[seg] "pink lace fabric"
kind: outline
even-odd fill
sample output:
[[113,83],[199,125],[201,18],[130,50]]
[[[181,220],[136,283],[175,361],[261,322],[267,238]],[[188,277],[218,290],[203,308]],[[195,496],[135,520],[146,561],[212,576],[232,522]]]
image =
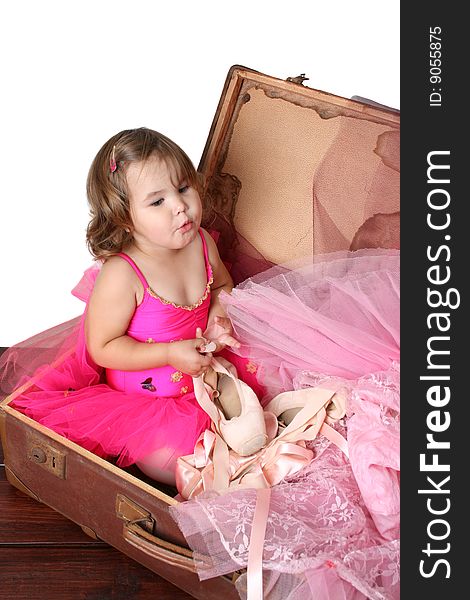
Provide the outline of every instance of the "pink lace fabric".
[[[335,426],[348,440],[350,460],[323,436],[307,444],[314,452],[314,459],[307,467],[272,488],[263,555],[264,597],[270,600],[303,600],[307,598],[356,600],[362,598],[394,600],[399,598],[399,283],[399,252],[374,250],[324,256],[316,263],[293,268],[276,267],[243,283],[225,302],[242,345],[240,352],[258,364],[258,378],[269,387],[264,402],[281,391],[319,385],[333,379],[341,381],[349,390],[347,417]],[[222,494],[206,493],[170,509],[193,551],[200,579],[206,579],[246,568],[256,496],[255,489]],[[246,598],[246,573],[242,573],[236,584],[241,597]]]

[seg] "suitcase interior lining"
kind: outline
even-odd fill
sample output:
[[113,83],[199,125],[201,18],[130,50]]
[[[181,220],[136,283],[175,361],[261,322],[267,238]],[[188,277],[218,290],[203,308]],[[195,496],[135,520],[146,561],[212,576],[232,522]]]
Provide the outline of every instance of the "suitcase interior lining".
[[[388,215],[399,212],[399,117],[395,111],[381,109],[282,81],[274,85],[261,75],[235,70],[226,86],[227,96],[219,108],[220,114],[212,128],[215,137],[206,148],[199,167],[206,181],[206,207],[205,225],[226,223],[235,237],[241,237],[248,242],[252,253],[261,256],[268,266],[336,250],[348,250],[357,232],[367,219],[377,213]],[[236,258],[236,244],[230,249]],[[231,258],[229,250],[223,258]],[[333,228],[337,239],[330,235]]]

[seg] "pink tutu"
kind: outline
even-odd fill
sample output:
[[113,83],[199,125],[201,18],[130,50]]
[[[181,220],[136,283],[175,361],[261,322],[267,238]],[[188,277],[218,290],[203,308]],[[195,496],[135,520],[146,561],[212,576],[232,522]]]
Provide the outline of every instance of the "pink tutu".
[[[168,461],[172,462],[176,457],[193,451],[194,444],[201,432],[210,426],[210,419],[199,406],[192,392],[178,396],[159,399],[147,394],[127,393],[112,388],[104,382],[102,369],[96,366],[88,355],[84,342],[83,318],[70,322],[69,327],[61,326],[30,339],[28,346],[19,345],[11,352],[6,366],[19,372],[32,370],[27,358],[38,364],[33,376],[34,385],[24,393],[16,396],[11,405],[40,423],[87,449],[104,458],[117,457],[118,466],[127,466],[139,460],[158,448],[172,449],[173,454],[168,454]],[[60,352],[55,348],[39,351],[36,344],[42,339],[56,344],[61,337],[65,337]],[[29,372],[22,377],[22,382],[29,381]]]
[[[263,555],[264,597],[274,600],[303,600],[310,597],[324,600],[395,599],[399,598],[399,252],[392,250],[362,250],[355,253],[336,253],[320,257],[313,264],[275,267],[244,282],[222,299],[242,346],[238,352],[257,365],[259,380],[267,386],[264,404],[279,392],[324,384],[332,379],[339,380],[349,390],[347,416],[336,428],[348,439],[349,459],[323,436],[308,444],[316,453],[311,464],[272,488]],[[208,492],[170,509],[195,553],[199,576],[204,579],[246,568],[257,490],[244,490],[220,495]],[[243,599],[246,593],[246,577],[244,573],[236,583]]]

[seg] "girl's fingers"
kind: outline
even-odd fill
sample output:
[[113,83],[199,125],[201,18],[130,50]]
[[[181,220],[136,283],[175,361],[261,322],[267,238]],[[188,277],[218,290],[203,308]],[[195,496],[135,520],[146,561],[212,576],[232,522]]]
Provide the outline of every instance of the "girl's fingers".
[[212,355],[211,353],[207,353],[207,354],[203,356],[202,365],[206,370],[209,365],[210,365],[212,357]]
[[208,342],[206,338],[204,338],[202,330],[199,326],[196,329],[196,336],[195,345],[196,349],[200,352],[205,352],[206,350],[206,346]]

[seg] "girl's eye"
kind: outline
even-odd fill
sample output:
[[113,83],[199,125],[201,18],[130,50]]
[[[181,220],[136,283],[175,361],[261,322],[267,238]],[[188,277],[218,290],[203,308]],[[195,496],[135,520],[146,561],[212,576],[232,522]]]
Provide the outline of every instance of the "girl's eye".
[[183,186],[179,188],[179,193],[183,193],[187,191],[189,188],[188,184]]
[[156,200],[150,204],[152,205],[150,206],[159,206],[163,203],[164,199],[163,198],[159,198],[161,199]]

